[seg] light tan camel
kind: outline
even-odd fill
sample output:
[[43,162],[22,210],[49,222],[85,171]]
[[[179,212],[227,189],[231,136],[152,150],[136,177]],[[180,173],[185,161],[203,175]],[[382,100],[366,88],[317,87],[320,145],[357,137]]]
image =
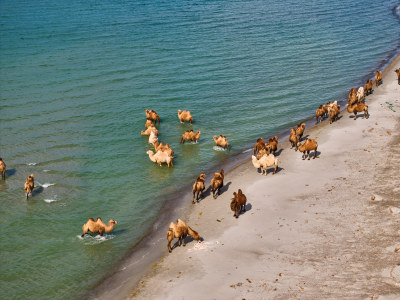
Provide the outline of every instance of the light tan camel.
[[223,186],[224,175],[224,171],[222,168],[219,173],[214,173],[214,176],[211,181],[211,188],[213,195],[214,199],[216,199],[220,193],[220,190]]
[[184,123],[186,120],[186,122],[190,122],[191,125],[193,122],[193,118],[190,111],[186,110],[180,111],[182,110],[178,110],[178,117],[181,123]]
[[263,139],[264,138],[259,138],[256,143],[254,147],[254,155],[256,155],[260,150],[265,149],[265,143]]
[[[299,138],[296,133],[296,129],[294,128],[292,128],[290,132],[289,141],[291,144],[291,148],[290,148],[291,150],[294,146],[296,152],[298,148],[297,145],[299,141]],[[258,156],[257,159],[259,159]]]
[[161,163],[165,163],[169,166],[167,167],[173,166],[173,157],[168,155],[168,153],[166,152],[160,151],[156,152],[156,154],[151,150],[149,150],[146,152],[149,156],[150,160],[156,163],[160,166],[163,164]]
[[350,113],[354,113],[355,117],[354,116],[354,120],[356,120],[358,111],[359,112],[364,112],[363,118],[364,120],[364,117],[368,119],[369,118],[368,107],[365,103],[361,102],[362,103],[356,103],[352,105],[347,105],[347,111]]
[[199,202],[200,193],[202,197],[203,196],[203,192],[205,188],[205,173],[201,173],[199,177],[198,176],[193,186],[193,197],[192,201],[193,205],[195,203],[195,199]]
[[162,141],[160,144],[158,141],[154,143],[155,152],[159,152],[160,151],[165,152],[170,156],[172,157],[174,153],[174,152],[170,147],[168,143],[165,146]]
[[375,76],[375,81],[377,87],[382,81],[382,72],[378,70],[376,71],[377,73]]
[[157,137],[159,133],[159,132],[157,128],[152,124],[152,125],[146,128],[146,130],[143,130],[141,131],[141,135],[145,135],[150,136],[151,132],[154,131],[156,135]]
[[6,165],[2,158],[0,158],[0,172],[3,180],[5,180],[6,170]]
[[219,137],[215,136],[213,136],[213,138],[215,142],[216,146],[217,146],[221,147],[225,149],[226,146],[230,152],[230,146],[227,140],[226,136],[220,135]]
[[199,138],[200,138],[201,131],[197,131],[196,133],[192,130],[188,130],[183,134],[182,135],[180,143],[183,144],[186,142],[184,141],[190,141],[195,142],[197,143]]
[[156,111],[152,110],[145,109],[146,113],[146,118],[155,122],[156,124],[157,120],[159,124],[160,122],[160,118]]
[[178,244],[180,247],[182,243],[184,247],[185,245],[185,238],[186,238],[188,234],[194,239],[198,241],[200,241],[201,238],[199,234],[194,230],[189,227],[185,222],[180,219],[177,219],[176,224],[173,222],[170,223],[169,228],[167,232],[168,250],[170,254],[172,251],[171,243],[174,238],[178,238]]
[[303,153],[303,158],[301,159],[305,160],[306,154],[306,152],[308,156],[308,160],[310,160],[310,151],[314,150],[314,155],[313,159],[317,158],[316,157],[318,144],[315,140],[316,139],[310,139],[306,138],[306,140],[303,144],[299,143],[299,151]]
[[24,185],[24,191],[25,189],[27,200],[29,196],[29,194],[31,194],[34,188],[34,174],[30,174],[32,175],[29,175]]
[[364,86],[364,88],[366,96],[367,96],[372,93],[373,87],[373,83],[371,79],[369,79]]
[[109,220],[108,224],[107,225],[103,223],[102,219],[99,216],[95,222],[93,218],[89,218],[87,222],[82,226],[82,230],[83,232],[81,236],[82,237],[89,232],[95,234],[100,234],[100,236],[103,236],[103,233],[110,233],[113,229],[116,223],[118,222],[113,219]]
[[364,87],[360,87],[357,92],[357,102],[361,102],[361,100],[363,100],[365,98]]
[[149,140],[148,142],[154,146],[157,141],[158,143],[158,139],[157,132],[153,130],[150,133]]
[[245,195],[243,194],[241,189],[239,189],[237,194],[236,192],[233,193],[234,197],[235,198],[232,198],[230,206],[232,211],[234,212],[234,215],[233,216],[237,218],[238,218],[241,211],[245,212],[246,210],[245,206],[247,201],[247,199]]
[[253,166],[257,169],[261,168],[262,173],[261,173],[263,176],[265,171],[265,176],[267,176],[267,168],[273,166],[274,166],[273,176],[275,174],[278,168],[278,163],[280,160],[272,154],[268,154],[270,155],[266,155],[262,156],[259,160],[253,155],[252,156],[252,160]]

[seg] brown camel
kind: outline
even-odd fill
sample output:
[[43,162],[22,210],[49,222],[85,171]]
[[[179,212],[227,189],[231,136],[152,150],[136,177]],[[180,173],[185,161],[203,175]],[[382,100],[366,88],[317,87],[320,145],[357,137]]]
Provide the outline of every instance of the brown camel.
[[338,119],[340,112],[340,105],[332,105],[332,106],[328,108],[329,119],[329,123],[331,124]]
[[100,217],[99,216],[95,222],[93,218],[89,218],[88,220],[82,227],[83,232],[81,236],[82,237],[89,232],[95,234],[99,233],[102,237],[104,232],[107,233],[111,232],[117,223],[118,222],[113,219],[109,220],[108,224],[106,225],[105,225]]
[[362,103],[356,103],[352,105],[347,105],[347,111],[350,113],[354,113],[355,117],[354,116],[354,120],[356,120],[358,111],[359,112],[364,112],[363,118],[364,120],[364,117],[368,119],[369,118],[368,107],[365,103],[361,102]]
[[[296,129],[294,128],[292,128],[290,134],[289,139],[290,144],[291,142],[291,148],[289,149],[292,149],[294,145],[295,147],[295,151],[299,150],[297,145],[299,141],[299,138],[296,133]],[[259,159],[258,156],[257,159]]]
[[216,199],[220,193],[220,190],[223,186],[224,175],[224,171],[222,168],[219,173],[215,173],[214,176],[211,181],[211,188],[213,195],[214,199]]
[[327,107],[324,105],[320,105],[318,109],[317,109],[315,114],[316,116],[316,124],[323,121],[324,116],[325,116],[327,111]]
[[2,158],[0,158],[0,172],[3,180],[5,180],[6,170],[6,165]]
[[31,194],[34,188],[34,174],[30,174],[32,175],[29,175],[24,185],[24,191],[25,189],[27,200],[29,196],[29,194]]
[[167,232],[168,250],[170,254],[172,251],[171,242],[174,238],[178,238],[178,244],[180,247],[182,243],[184,247],[185,245],[185,238],[186,238],[188,234],[193,238],[199,242],[201,238],[199,234],[194,230],[189,227],[185,222],[180,219],[177,219],[176,224],[173,222],[170,223],[169,228]]
[[195,134],[193,130],[187,130],[183,135],[182,133],[181,142],[179,143],[184,144],[186,140],[190,141],[195,142],[197,143],[199,138],[200,138],[201,131],[197,131]]
[[234,197],[235,198],[232,198],[230,206],[232,211],[234,212],[234,215],[233,216],[237,218],[238,218],[241,211],[245,212],[246,210],[245,206],[247,201],[247,199],[245,195],[243,194],[241,189],[239,189],[237,194],[236,192],[233,193]]
[[377,73],[375,76],[375,80],[376,86],[377,86],[382,83],[382,79],[383,75],[382,77],[382,72],[378,70],[376,71]]
[[303,136],[306,125],[307,124],[303,123],[298,125],[297,126],[296,130],[296,134],[299,138],[299,141],[301,141],[302,136]]
[[299,143],[299,151],[303,153],[303,158],[301,159],[305,160],[306,154],[306,152],[308,156],[308,160],[310,160],[310,151],[314,150],[314,155],[313,159],[317,158],[316,157],[318,144],[314,139],[310,139],[306,138],[306,140],[303,144]]
[[278,137],[276,136],[272,137],[274,138],[270,138],[266,144],[265,149],[266,149],[268,154],[271,153],[273,153],[275,156],[276,149],[277,151],[278,141]]
[[156,124],[157,120],[159,124],[160,122],[160,118],[156,111],[152,110],[145,109],[147,110],[145,110],[146,112],[146,117],[147,119],[155,122]]
[[371,79],[369,79],[364,86],[364,88],[366,96],[367,96],[372,93],[373,87],[373,83]]
[[199,202],[200,193],[202,197],[203,196],[203,192],[205,188],[205,173],[201,173],[199,177],[198,176],[193,186],[193,197],[192,201],[193,205],[195,203],[195,199]]
[[400,86],[400,68],[398,69],[396,69],[395,72],[397,75],[398,79],[398,83]]
[[260,150],[265,149],[265,143],[263,139],[264,138],[259,138],[256,143],[254,147],[254,155],[256,155]]

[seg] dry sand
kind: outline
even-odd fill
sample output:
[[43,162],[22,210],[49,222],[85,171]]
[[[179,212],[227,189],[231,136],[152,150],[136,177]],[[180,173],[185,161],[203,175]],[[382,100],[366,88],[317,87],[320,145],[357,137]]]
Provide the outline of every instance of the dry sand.
[[[122,284],[118,290],[109,290],[99,298],[106,299],[317,299],[400,299],[400,243],[399,232],[400,202],[400,89],[394,69],[400,67],[400,61],[398,57],[385,71],[382,85],[374,88],[374,93],[366,98],[370,113],[370,119],[362,119],[361,114],[355,122],[347,111],[342,111],[340,120],[330,125],[327,120],[305,131],[305,135],[318,141],[318,158],[303,161],[300,153],[290,149],[289,143],[285,140],[279,143],[280,170],[272,177],[272,167],[266,177],[258,173],[249,160],[226,174],[224,192],[215,200],[209,195],[193,207],[189,215],[181,217],[205,239],[200,244],[187,237],[187,247],[178,247],[158,261],[136,286],[127,287]],[[241,188],[248,199],[247,211],[235,219],[229,205],[233,192]],[[393,104],[392,110],[387,103]]]

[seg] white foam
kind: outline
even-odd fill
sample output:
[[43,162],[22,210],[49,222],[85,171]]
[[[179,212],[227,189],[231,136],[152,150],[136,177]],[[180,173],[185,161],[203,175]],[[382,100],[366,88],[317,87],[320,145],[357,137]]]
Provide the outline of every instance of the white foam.
[[38,164],[36,163],[27,163],[27,165],[32,166],[34,166]]
[[81,235],[79,235],[77,237],[85,242],[85,244],[92,245],[99,244],[108,240],[114,239],[115,235],[112,235],[106,234],[102,236],[98,235],[93,236],[89,234],[86,234],[82,239]]
[[216,151],[225,151],[227,150],[223,148],[218,146],[214,146],[213,149]]
[[40,184],[40,186],[44,187],[42,188],[47,188],[56,184],[48,183],[44,183],[46,184]]
[[246,153],[252,151],[254,149],[249,148],[251,149],[245,150],[241,153]]
[[44,199],[45,202],[48,203],[56,202],[58,200],[52,199]]
[[46,169],[44,170],[43,171],[43,172],[47,172],[51,171]]

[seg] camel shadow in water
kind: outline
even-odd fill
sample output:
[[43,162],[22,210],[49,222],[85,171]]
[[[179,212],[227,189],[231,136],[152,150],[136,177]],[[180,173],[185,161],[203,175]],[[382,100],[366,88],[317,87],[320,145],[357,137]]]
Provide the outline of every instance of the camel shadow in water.
[[12,169],[7,169],[6,172],[6,179],[7,177],[7,176],[11,176],[16,175],[14,174],[18,171],[14,168]]
[[110,234],[112,234],[119,235],[124,233],[127,232],[127,229],[121,229],[117,230],[113,230]]
[[45,189],[41,186],[40,186],[36,188],[32,191],[31,195],[32,197],[42,193],[44,190]]

